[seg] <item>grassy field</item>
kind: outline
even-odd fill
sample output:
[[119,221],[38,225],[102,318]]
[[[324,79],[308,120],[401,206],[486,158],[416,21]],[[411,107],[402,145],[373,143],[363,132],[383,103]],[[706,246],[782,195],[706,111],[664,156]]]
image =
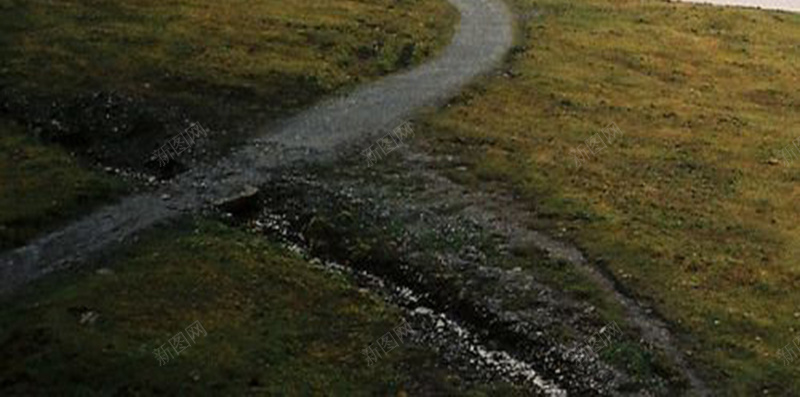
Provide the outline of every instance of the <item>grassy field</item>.
[[68,1],[58,2],[1,0],[0,7],[3,64],[0,79],[4,85],[53,94],[73,95],[76,90],[118,90],[161,97],[201,99],[205,96],[237,95],[260,100],[253,105],[283,108],[306,103],[320,94],[409,65],[433,53],[437,47],[447,42],[456,13],[446,2],[425,0],[393,1],[300,0],[289,2],[274,0],[237,0],[223,3],[204,0]]
[[110,197],[125,190],[121,183],[100,173],[94,172],[80,165],[79,161],[59,147],[43,145],[31,137],[26,136],[18,124],[0,122],[0,166],[0,246],[0,250],[24,243],[48,225],[52,219],[74,216]]
[[[400,312],[353,285],[348,279],[314,268],[300,258],[260,238],[207,220],[184,220],[178,225],[148,233],[139,243],[95,265],[101,270],[87,274],[50,277],[2,306],[0,337],[4,358],[0,363],[0,395],[89,395],[152,394],[400,396],[407,395],[525,395],[503,384],[465,385],[458,375],[439,367],[433,354],[409,341],[389,353],[370,367],[360,350],[401,323]],[[200,323],[208,335],[197,337],[190,347],[161,366],[152,351],[195,322]]]
[[[664,317],[679,335],[681,348],[719,395],[788,395],[800,387],[798,363],[786,367],[775,351],[791,342],[800,329],[800,267],[796,259],[800,256],[800,161],[784,165],[777,153],[800,136],[800,94],[798,88],[800,53],[800,15],[649,1],[574,0],[514,0],[510,2],[521,16],[519,39],[503,76],[488,78],[440,113],[427,118],[421,136],[428,137],[425,147],[432,152],[459,156],[450,175],[466,184],[516,192],[537,214],[530,224],[575,242],[600,266],[611,272],[621,285]],[[622,134],[577,164],[572,150],[587,150],[586,141],[614,122]],[[464,164],[469,172],[455,169]]]
[[[151,158],[153,151],[196,120],[212,130],[211,139],[204,143],[205,157],[214,157],[276,119],[326,96],[413,64],[432,55],[449,40],[458,13],[443,0],[370,1],[324,0],[239,0],[223,2],[206,0],[110,0],[30,1],[0,0],[0,134],[4,153],[46,153],[46,157],[3,168],[0,205],[0,249],[17,245],[75,215],[75,210],[90,211],[90,205],[106,201],[126,190],[108,188],[109,179],[97,171],[95,165],[117,167],[168,177],[187,167],[182,157],[162,169]],[[80,192],[59,190],[79,179],[89,182],[80,184]]]

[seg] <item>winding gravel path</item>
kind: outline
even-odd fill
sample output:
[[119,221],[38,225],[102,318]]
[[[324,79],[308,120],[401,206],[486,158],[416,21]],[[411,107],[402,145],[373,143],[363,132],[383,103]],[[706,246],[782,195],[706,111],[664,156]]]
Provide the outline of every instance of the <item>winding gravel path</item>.
[[138,232],[180,214],[199,210],[221,199],[232,196],[249,185],[256,186],[267,180],[270,173],[298,162],[307,163],[328,163],[345,154],[353,155],[353,149],[389,130],[421,108],[439,104],[451,97],[478,75],[488,72],[500,62],[512,44],[511,14],[501,0],[447,0],[457,7],[462,18],[452,42],[438,58],[409,71],[391,76],[356,90],[346,97],[328,100],[288,120],[275,130],[267,131],[218,163],[198,167],[177,177],[167,186],[157,191],[128,197],[116,204],[104,208],[60,230],[38,239],[28,245],[0,256],[0,294],[8,293],[33,280],[82,261],[108,247],[125,241]]

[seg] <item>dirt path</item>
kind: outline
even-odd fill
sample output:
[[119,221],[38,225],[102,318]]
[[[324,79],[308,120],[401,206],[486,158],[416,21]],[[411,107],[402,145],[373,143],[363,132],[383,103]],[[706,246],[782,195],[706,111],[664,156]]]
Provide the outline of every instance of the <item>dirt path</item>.
[[792,12],[800,12],[800,3],[795,0],[683,0],[687,2],[698,3],[707,3],[716,5],[731,6],[756,7],[765,9],[789,11]]
[[167,186],[157,191],[125,198],[120,202],[102,209],[77,222],[0,257],[0,294],[7,293],[30,281],[78,262],[108,246],[129,239],[136,233],[157,223],[186,212],[199,210],[214,202],[236,194],[247,186],[261,184],[276,167],[294,163],[329,162],[336,159],[345,148],[365,139],[381,135],[421,108],[438,104],[454,95],[477,75],[488,72],[500,62],[512,43],[511,15],[501,0],[449,0],[458,10],[462,19],[453,40],[438,58],[412,70],[389,77],[361,88],[346,97],[328,100],[294,117],[273,131],[264,131],[259,138],[245,145],[229,157],[214,164],[198,167],[176,178]]
[[[509,49],[512,41],[511,20],[509,12],[500,0],[448,0],[457,7],[461,15],[460,25],[453,41],[439,58],[407,72],[392,76],[361,88],[346,97],[328,100],[287,121],[274,130],[266,131],[230,156],[216,163],[198,167],[177,177],[167,186],[157,191],[129,197],[114,205],[106,207],[63,229],[41,238],[26,246],[0,256],[0,294],[11,292],[29,282],[49,273],[66,268],[117,244],[133,238],[138,232],[184,213],[198,211],[220,200],[234,196],[252,186],[261,186],[293,164],[332,164],[344,154],[353,154],[353,149],[386,132],[410,117],[421,108],[439,104],[451,97],[474,78],[493,69]],[[705,386],[688,368],[680,353],[675,350],[666,325],[649,315],[631,299],[617,291],[612,281],[589,265],[578,250],[518,225],[521,213],[512,209],[513,205],[494,197],[483,196],[479,193],[464,196],[465,213],[503,230],[505,234],[546,251],[551,257],[568,261],[589,269],[601,286],[623,304],[646,339],[661,347],[684,370],[694,392],[700,395],[706,394]],[[576,390],[597,390],[601,382],[590,372],[562,371],[572,368],[557,360],[563,352],[555,351],[549,357],[557,363],[549,374],[565,374],[551,377],[561,385],[584,384]],[[504,280],[502,286],[528,292],[533,282],[512,271],[480,268],[480,272],[491,272],[480,281],[493,277]],[[432,185],[455,191],[453,184],[431,173]],[[541,325],[541,316],[519,310],[514,316],[531,315],[529,324]],[[565,372],[582,375],[585,381],[567,379]],[[600,373],[610,372],[592,364],[584,366]],[[559,395],[561,391],[556,387],[547,394]],[[421,167],[417,174],[424,174],[428,167]],[[545,306],[554,306],[555,298]]]

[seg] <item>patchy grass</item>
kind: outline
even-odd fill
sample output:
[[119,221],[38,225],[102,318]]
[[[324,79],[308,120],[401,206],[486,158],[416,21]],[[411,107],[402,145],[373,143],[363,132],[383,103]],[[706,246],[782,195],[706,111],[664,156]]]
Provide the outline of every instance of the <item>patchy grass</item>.
[[[401,391],[419,395],[523,395],[522,391],[510,389],[507,385],[479,385],[463,388],[459,376],[437,367],[435,355],[409,342],[392,351],[372,367],[368,366],[360,350],[401,322],[399,311],[355,287],[346,279],[312,267],[298,257],[258,237],[208,221],[184,223],[147,234],[142,241],[100,264],[114,270],[89,274],[51,277],[36,284],[33,288],[5,303],[0,311],[0,345],[5,353],[0,365],[0,391],[5,395],[79,394],[84,395],[210,393],[224,395],[401,395]],[[160,366],[152,351],[198,320],[208,333],[164,366]],[[94,321],[80,322],[90,313],[98,315]]]
[[67,153],[61,148],[43,145],[32,138],[25,135],[17,124],[0,122],[0,205],[0,249],[5,249],[24,243],[37,234],[54,226],[60,222],[86,210],[122,192],[124,188],[120,183],[106,176],[83,167],[78,160]]
[[[188,158],[214,158],[271,122],[317,100],[360,83],[416,63],[432,55],[449,40],[458,14],[445,0],[386,0],[364,1],[332,0],[237,0],[224,2],[205,0],[105,0],[33,1],[0,0],[0,135],[23,134],[31,139],[4,139],[5,151],[25,151],[24,144],[47,147],[53,161],[37,161],[37,172],[5,172],[3,187],[13,185],[15,194],[34,203],[51,203],[56,192],[35,188],[48,185],[56,174],[66,183],[92,173],[84,167],[54,168],[68,159],[54,160],[60,149],[48,145],[57,144],[78,155],[82,164],[98,163],[168,177],[187,168]],[[15,246],[74,213],[83,205],[67,196],[58,207],[46,208],[39,204],[15,203],[1,210],[16,214],[13,219],[0,218],[0,227],[15,229],[10,243]],[[211,129],[211,138],[161,169],[151,157],[153,152],[195,120]],[[82,195],[98,199],[108,195],[105,184],[82,184]],[[6,127],[13,120],[19,127]]]
[[[234,216],[235,222],[268,224],[270,219],[286,219],[286,229],[274,234],[308,246],[314,255],[370,272],[412,289],[424,297],[422,303],[426,306],[447,309],[475,332],[486,332],[492,343],[507,351],[519,351],[533,341],[545,351],[556,343],[573,346],[585,342],[586,338],[614,320],[624,331],[611,347],[603,352],[602,359],[630,376],[622,388],[628,391],[646,390],[657,395],[674,395],[685,390],[685,382],[675,364],[656,347],[642,342],[639,330],[633,327],[620,303],[597,286],[583,268],[566,262],[549,259],[546,252],[515,243],[510,253],[500,247],[508,241],[503,234],[497,234],[455,214],[454,209],[463,206],[441,197],[418,193],[426,188],[428,182],[414,173],[407,173],[409,166],[388,161],[370,169],[371,182],[348,194],[342,196],[341,178],[360,178],[365,170],[342,166],[335,170],[320,168],[310,176],[310,183],[289,179],[270,184],[259,205],[270,209],[271,216],[244,211]],[[477,268],[500,268],[516,272],[521,277],[528,273],[540,281],[563,285],[556,297],[543,298],[539,288],[510,289],[504,278],[495,278]],[[516,322],[499,313],[519,313],[537,326],[536,340],[516,331]],[[553,377],[564,371],[575,375],[577,370],[566,363],[539,370],[555,370]],[[400,201],[415,202],[414,210],[398,206]],[[365,205],[362,194],[379,199]],[[572,305],[571,299],[591,302],[580,306]],[[379,193],[374,191],[370,186],[386,187]],[[547,306],[547,315],[534,313]],[[323,188],[314,181],[323,181],[327,182]]]
[[[568,2],[549,0],[514,0],[515,8],[527,17],[520,25],[522,31],[505,77],[490,78],[428,121],[430,151],[459,155],[470,172],[460,181],[485,187],[497,182],[516,193],[537,212],[536,226],[576,242],[591,257],[601,262],[626,288],[672,323],[692,361],[697,363],[714,389],[725,395],[787,394],[798,388],[797,366],[784,366],[774,353],[793,339],[797,331],[800,271],[800,209],[800,163],[775,164],[776,153],[800,135],[800,93],[797,89],[800,57],[800,15],[649,1],[580,0]],[[570,152],[613,121],[625,134],[577,169]]]

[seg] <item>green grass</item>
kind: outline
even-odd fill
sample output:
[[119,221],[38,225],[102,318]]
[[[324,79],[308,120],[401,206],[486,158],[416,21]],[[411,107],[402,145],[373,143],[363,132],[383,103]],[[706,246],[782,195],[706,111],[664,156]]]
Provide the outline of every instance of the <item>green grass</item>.
[[24,243],[42,231],[51,228],[64,220],[86,211],[103,201],[107,200],[125,191],[120,182],[81,166],[80,162],[60,148],[43,145],[32,138],[25,135],[17,124],[0,122],[0,196],[0,249],[6,249]]
[[[47,151],[48,158],[25,163],[37,169],[3,168],[2,192],[0,224],[1,248],[17,245],[90,208],[83,203],[110,197],[107,184],[80,183],[80,193],[43,189],[58,177],[57,187],[94,174],[85,164],[97,163],[167,176],[185,169],[180,158],[163,170],[148,160],[155,149],[186,128],[189,121],[198,121],[215,132],[205,148],[210,161],[264,126],[317,100],[426,59],[448,42],[458,14],[445,0],[383,0],[361,1],[339,0],[236,0],[223,2],[207,0],[106,0],[30,1],[0,0],[0,133],[5,151],[23,151],[35,146]],[[78,155],[78,163],[63,154],[59,146]],[[68,162],[74,166],[58,168]]]
[[[353,286],[348,279],[314,268],[298,257],[261,238],[209,221],[186,221],[145,235],[142,241],[97,264],[112,269],[113,273],[96,273],[50,277],[4,303],[0,313],[0,342],[5,358],[0,363],[0,395],[214,394],[219,395],[327,395],[348,396],[393,395],[402,391],[441,395],[523,395],[520,391],[498,383],[461,388],[458,375],[438,367],[433,354],[409,342],[392,351],[370,368],[360,350],[401,322],[399,311]],[[193,345],[161,367],[152,351],[198,320],[209,334],[198,338]],[[90,311],[99,315],[94,323],[79,323],[82,316]]]
[[440,46],[447,42],[456,17],[454,10],[444,1],[415,0],[393,1],[300,0],[289,2],[277,0],[236,0],[223,3],[205,0],[103,0],[99,1],[75,0],[58,2],[1,0],[0,7],[3,69],[0,81],[15,87],[69,94],[77,90],[118,90],[169,97],[223,95],[228,91],[236,91],[283,108],[308,101],[323,93],[406,66],[432,54]]
[[[715,390],[724,395],[780,394],[798,389],[797,367],[784,367],[774,353],[792,340],[798,328],[795,315],[800,299],[795,287],[800,279],[800,209],[800,164],[770,164],[776,153],[800,135],[799,47],[800,15],[644,1],[573,0],[511,1],[520,13],[539,12],[524,22],[506,76],[486,79],[478,88],[463,95],[452,107],[427,119],[430,138],[425,146],[437,153],[458,154],[471,172],[459,180],[484,188],[498,182],[503,190],[514,190],[538,214],[534,225],[574,241],[593,259],[601,259],[621,284],[664,316],[678,332],[682,346]],[[577,169],[570,152],[613,121],[625,135]]]

